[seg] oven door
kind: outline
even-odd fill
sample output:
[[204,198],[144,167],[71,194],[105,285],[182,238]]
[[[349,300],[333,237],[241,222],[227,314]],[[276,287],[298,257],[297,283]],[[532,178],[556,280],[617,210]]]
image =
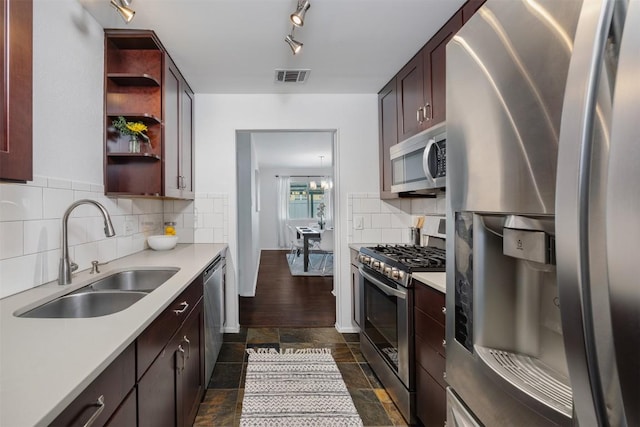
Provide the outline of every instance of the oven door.
[[373,345],[380,356],[408,389],[410,389],[410,347],[409,338],[411,333],[410,326],[410,294],[408,290],[367,267],[361,264],[359,270],[362,295],[362,314],[361,331]]

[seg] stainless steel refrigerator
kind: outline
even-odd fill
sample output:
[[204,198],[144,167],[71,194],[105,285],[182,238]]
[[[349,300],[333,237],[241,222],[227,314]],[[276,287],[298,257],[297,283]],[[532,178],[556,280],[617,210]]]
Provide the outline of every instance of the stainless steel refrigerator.
[[447,370],[448,426],[471,425],[504,426],[572,425],[589,426],[640,426],[640,273],[640,168],[640,0],[488,0],[447,46]]

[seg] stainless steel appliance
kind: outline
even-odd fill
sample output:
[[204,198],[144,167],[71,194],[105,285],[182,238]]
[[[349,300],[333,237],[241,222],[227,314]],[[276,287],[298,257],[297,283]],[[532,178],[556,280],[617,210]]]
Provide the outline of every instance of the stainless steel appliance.
[[361,351],[397,406],[408,421],[414,422],[415,389],[413,329],[413,285],[411,277],[412,272],[437,271],[445,272],[444,233],[437,233],[438,226],[429,226],[430,222],[445,223],[445,219],[438,217],[427,217],[425,229],[434,229],[436,236],[431,235],[430,246],[398,245],[380,245],[373,247],[361,247],[359,255],[360,287],[360,303]]
[[396,193],[419,194],[436,194],[439,188],[445,187],[446,167],[446,132],[445,123],[441,123],[407,139],[402,142],[391,147],[390,152],[392,175],[392,182],[391,191]]
[[204,304],[205,326],[205,379],[207,383],[210,381],[216,361],[222,345],[223,339],[223,331],[225,319],[225,286],[226,264],[225,254],[223,253],[218,255],[206,269],[203,274],[204,284]]
[[447,314],[447,375],[450,425],[544,425],[625,426],[640,425],[640,332],[640,297],[634,247],[640,239],[640,194],[636,184],[640,176],[640,129],[636,123],[640,117],[640,0],[575,0],[488,0],[447,46],[448,219],[447,224]]

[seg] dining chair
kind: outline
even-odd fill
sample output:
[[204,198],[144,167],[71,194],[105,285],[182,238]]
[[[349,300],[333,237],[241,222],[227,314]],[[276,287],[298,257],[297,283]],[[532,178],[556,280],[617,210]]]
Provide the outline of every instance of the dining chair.
[[314,267],[314,269],[321,269],[323,275],[325,275],[327,271],[328,261],[330,258],[331,262],[331,269],[333,265],[333,252],[334,242],[333,229],[330,230],[324,230],[321,235],[321,239],[315,242],[314,245],[313,250],[317,252],[322,253],[323,256],[318,268]]
[[294,227],[289,224],[287,224],[288,229],[289,233],[290,251],[290,255],[288,259],[289,264],[292,266],[295,262],[304,248],[304,244],[303,239],[296,238],[297,233]]

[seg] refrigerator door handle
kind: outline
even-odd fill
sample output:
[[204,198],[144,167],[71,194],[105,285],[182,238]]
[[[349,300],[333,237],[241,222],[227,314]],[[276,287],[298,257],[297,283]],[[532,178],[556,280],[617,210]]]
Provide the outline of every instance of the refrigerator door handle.
[[574,403],[574,408],[579,424],[584,426],[593,425],[608,426],[605,401],[600,379],[593,321],[589,264],[588,231],[590,167],[598,87],[606,42],[613,13],[614,0],[584,0],[577,27],[568,74],[559,139],[558,166],[556,193],[556,221],[557,279],[561,310],[562,326]]
[[637,245],[640,240],[640,224],[637,219],[637,214],[640,210],[640,192],[635,184],[640,180],[640,147],[638,143],[640,136],[638,128],[640,86],[637,73],[640,68],[640,32],[634,30],[640,27],[640,1],[631,1],[624,26],[632,31],[624,31],[620,51],[613,108],[610,151],[607,182],[606,216],[607,251],[612,329],[624,412],[627,426],[640,425],[640,360],[638,353],[640,347],[640,292],[638,288]]

